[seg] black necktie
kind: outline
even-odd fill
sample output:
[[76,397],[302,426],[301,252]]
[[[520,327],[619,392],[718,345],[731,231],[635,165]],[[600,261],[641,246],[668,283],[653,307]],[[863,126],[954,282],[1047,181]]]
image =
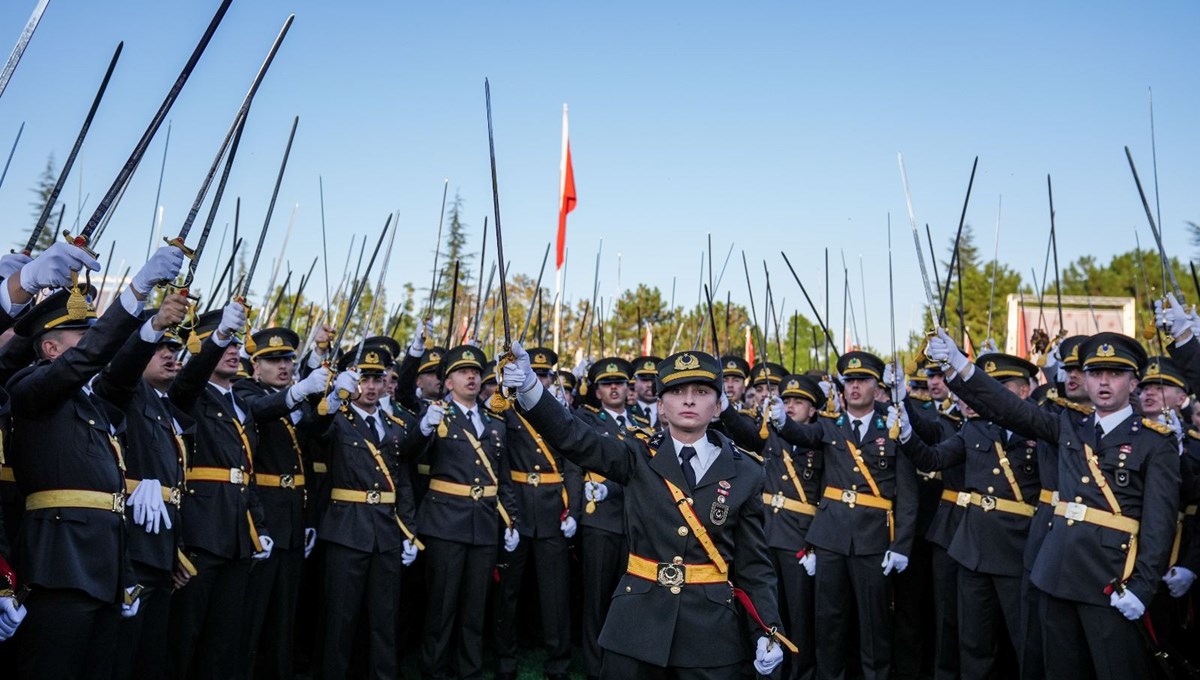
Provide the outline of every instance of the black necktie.
[[231,407],[231,414],[235,420],[241,420],[239,414],[235,396],[231,389],[230,391],[226,393]]
[[624,415],[617,415],[616,419],[619,425],[622,429],[626,429],[627,425],[626,420]]
[[694,490],[697,484],[696,473],[691,461],[697,456],[696,450],[690,446],[686,446],[681,449],[680,454],[682,471],[690,489]]
[[861,420],[852,420],[852,427],[854,432],[855,438],[855,443],[861,443],[862,437],[862,424]]
[[364,420],[365,424],[368,426],[370,433],[370,437],[373,443],[379,444],[380,440],[378,432],[376,428],[376,422],[373,416],[367,415]]
[[1097,421],[1096,425],[1095,425],[1097,445],[1100,443],[1105,433],[1103,428],[1101,424]]

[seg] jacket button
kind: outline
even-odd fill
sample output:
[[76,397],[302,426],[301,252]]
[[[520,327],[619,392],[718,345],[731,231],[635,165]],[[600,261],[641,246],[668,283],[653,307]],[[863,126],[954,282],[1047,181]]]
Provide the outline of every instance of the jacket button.
[[540,465],[536,464],[533,467],[534,471],[540,471]]
[[784,482],[785,481],[788,479],[788,475],[785,474],[781,476],[781,478]]
[[1001,471],[999,468],[993,468],[992,473],[994,475],[999,475]]
[[990,486],[986,488],[989,494],[993,494],[994,492],[994,487]]
[[625,592],[630,593],[632,590],[633,589],[629,586],[626,586],[625,591]]
[[1088,476],[1084,476],[1082,477],[1081,478],[1081,482],[1085,484],[1089,483],[1090,479]]
[[89,419],[88,423],[90,424],[88,425],[95,425],[95,421],[90,419]]
[[685,537],[688,535],[689,531],[688,527],[684,526],[680,526],[677,531],[677,532],[680,537]]

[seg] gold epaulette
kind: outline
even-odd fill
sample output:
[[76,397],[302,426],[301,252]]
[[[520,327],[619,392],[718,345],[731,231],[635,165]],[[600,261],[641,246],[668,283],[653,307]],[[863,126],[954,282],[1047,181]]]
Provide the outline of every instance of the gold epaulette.
[[759,454],[744,448],[735,445],[735,447],[739,452],[744,454],[761,464],[765,464],[765,459]]
[[932,402],[932,397],[926,395],[912,394],[907,395],[913,399],[923,402]]
[[644,428],[629,429],[630,434],[641,441],[645,442],[649,442],[652,437],[654,432]]
[[831,411],[818,411],[818,415],[824,417],[837,419],[841,415],[839,412]]
[[1200,431],[1192,429],[1188,429],[1186,433],[1188,437],[1193,439],[1200,440]]
[[599,414],[601,409],[593,405],[589,404],[582,404],[583,408],[594,413]]
[[737,412],[740,414],[752,418],[756,418],[758,415],[758,411],[750,409],[741,409]]
[[954,415],[950,413],[945,412],[941,412],[941,415],[957,423],[962,421],[962,417]]
[[1142,422],[1144,426],[1157,432],[1163,435],[1170,435],[1174,433],[1169,426],[1149,418],[1143,417]]
[[1082,405],[1061,397],[1055,396],[1047,396],[1051,402],[1061,407],[1073,410],[1084,415],[1092,415],[1094,411],[1094,407],[1089,405]]

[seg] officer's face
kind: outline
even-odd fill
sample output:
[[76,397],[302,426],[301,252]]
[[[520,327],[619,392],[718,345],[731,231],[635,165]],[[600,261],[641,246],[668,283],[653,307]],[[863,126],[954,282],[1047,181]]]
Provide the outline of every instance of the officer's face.
[[383,389],[383,380],[381,376],[372,375],[361,377],[359,384],[359,390],[355,401],[359,406],[366,407],[374,407],[378,402]]
[[639,376],[636,380],[636,396],[638,400],[648,403],[655,400],[655,377],[643,377]]
[[481,376],[479,370],[474,368],[463,368],[454,371],[445,377],[445,388],[461,403],[469,405],[475,402],[479,394],[481,385]]
[[949,396],[949,389],[945,381],[944,375],[940,374],[932,374],[927,377],[929,395],[936,400],[942,400]]
[[1134,372],[1109,369],[1096,369],[1085,372],[1086,389],[1091,402],[1102,416],[1120,410],[1129,404],[1131,395],[1137,384]]
[[1027,399],[1032,390],[1027,379],[1013,379],[1002,382],[1003,386],[1021,399]]
[[930,393],[925,384],[910,382],[908,391],[912,396],[919,397],[931,397]]
[[81,341],[85,331],[81,329],[63,329],[49,332],[42,336],[40,343],[41,357],[53,361],[67,350],[74,347]]
[[237,343],[231,342],[226,348],[224,353],[214,370],[214,375],[226,381],[232,380],[237,374],[239,367],[239,347]]
[[260,382],[274,388],[282,388],[290,386],[293,378],[295,362],[294,357],[261,357],[256,360],[256,376]]
[[697,383],[668,388],[659,398],[659,407],[661,419],[667,423],[673,434],[696,434],[704,432],[711,421],[719,415],[720,403],[720,396],[712,385]]
[[490,399],[497,389],[496,383],[489,383],[481,386],[479,396],[480,400],[486,400]]
[[441,381],[435,372],[427,372],[418,375],[416,379],[416,385],[421,391],[422,396],[427,399],[440,399],[443,394],[443,386]]
[[1065,385],[1066,397],[1071,400],[1082,400],[1087,399],[1088,393],[1084,377],[1084,372],[1078,368],[1066,369],[1066,375],[1067,379]]
[[847,406],[860,412],[873,408],[876,389],[878,381],[873,378],[853,377],[855,378],[845,378],[843,391]]
[[759,402],[763,401],[767,395],[774,396],[778,396],[778,385],[774,383],[761,383],[754,386],[754,391],[756,392]]
[[623,381],[611,382],[601,383],[596,386],[598,396],[601,402],[604,407],[619,411],[623,410],[626,404],[626,400],[628,395],[628,384]]
[[1177,410],[1182,407],[1186,396],[1182,389],[1174,386],[1154,384],[1143,386],[1140,392],[1140,400],[1142,411],[1148,414],[1158,413],[1167,410]]
[[180,365],[177,359],[176,349],[167,345],[159,345],[143,372],[143,378],[153,387],[165,392],[178,373]]
[[875,401],[881,402],[887,404],[891,404],[891,390],[886,385],[879,383],[876,388],[875,397]]
[[742,400],[745,390],[745,381],[741,376],[732,375],[723,377],[723,383],[725,395],[731,403],[736,403]]
[[799,423],[806,423],[810,421],[816,410],[814,405],[806,399],[799,397],[784,397],[785,410],[789,418],[793,421]]
[[384,394],[388,396],[394,396],[395,390],[397,383],[397,375],[393,369],[390,369],[384,373]]
[[537,374],[537,376],[543,387],[543,388],[547,389],[551,386],[553,378],[553,374],[549,372],[542,372]]
[[966,417],[971,418],[975,417],[977,415],[976,411],[972,408],[964,401],[958,398],[956,401],[958,408]]

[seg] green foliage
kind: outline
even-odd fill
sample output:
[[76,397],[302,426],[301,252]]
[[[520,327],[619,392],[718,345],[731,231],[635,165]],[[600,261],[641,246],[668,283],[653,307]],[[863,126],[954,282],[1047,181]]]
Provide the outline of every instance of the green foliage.
[[[22,248],[26,245],[29,235],[43,212],[58,177],[58,171],[55,166],[53,154],[51,154],[37,180],[35,185],[31,190],[35,197],[30,204],[32,217],[30,226],[22,240],[15,247]],[[51,213],[46,226],[39,236],[33,252],[39,252],[50,246],[58,236],[57,227],[60,223],[65,209],[65,203],[57,214]]]

